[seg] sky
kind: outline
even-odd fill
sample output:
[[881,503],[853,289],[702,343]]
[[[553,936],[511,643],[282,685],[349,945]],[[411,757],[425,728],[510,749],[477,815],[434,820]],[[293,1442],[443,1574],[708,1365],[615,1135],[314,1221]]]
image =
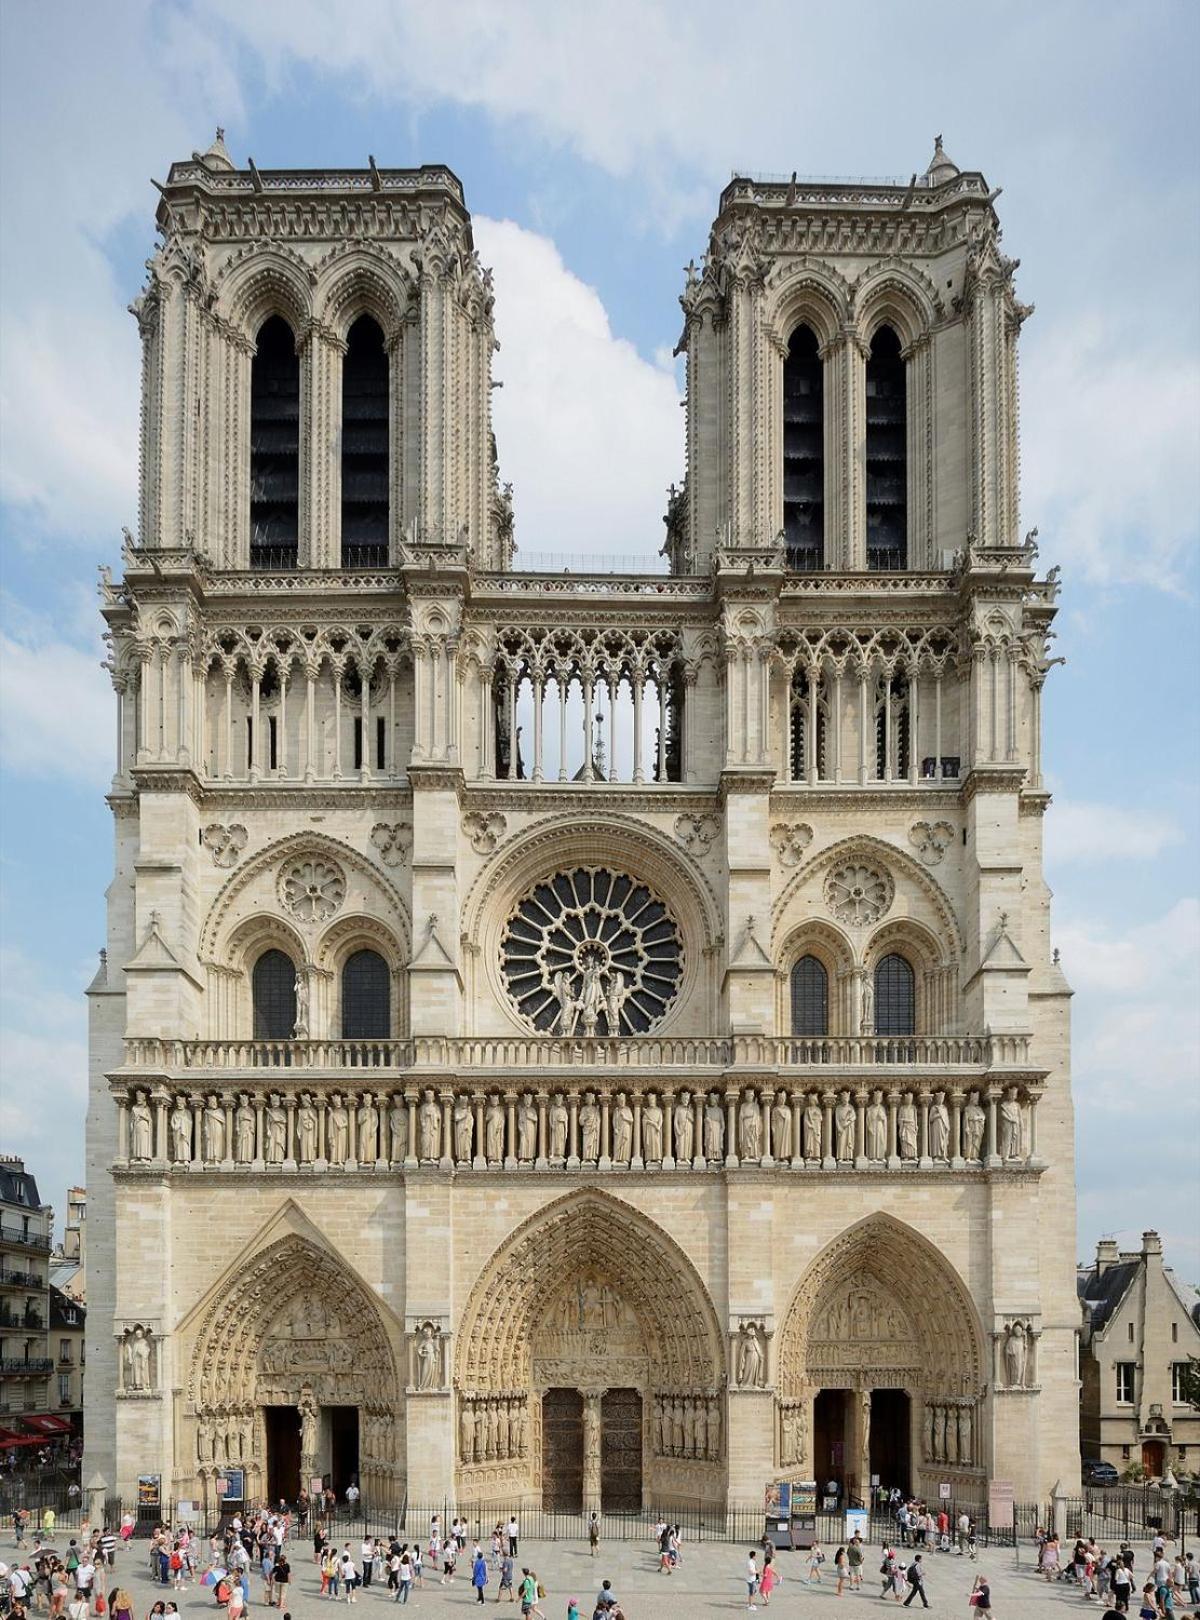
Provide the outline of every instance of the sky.
[[139,345],[128,306],[154,244],[155,179],[224,129],[234,160],[269,167],[449,164],[461,177],[497,295],[496,423],[504,478],[514,481],[519,551],[653,557],[660,546],[666,486],[682,474],[681,375],[671,353],[679,333],[682,265],[702,253],[720,189],[732,172],[905,177],[926,167],[938,131],[954,161],[998,185],[1006,251],[1020,259],[1019,294],[1037,308],[1022,334],[1022,523],[1039,526],[1042,564],[1063,566],[1057,668],[1045,691],[1045,757],[1055,802],[1045,824],[1056,942],[1072,987],[1081,1257],[1105,1233],[1132,1247],[1153,1226],[1180,1274],[1200,1283],[1200,876],[1195,855],[1200,768],[1196,714],[1200,514],[1200,102],[1194,93],[1200,10],[1191,0],[985,0],[954,15],[923,0],[743,0],[735,9],[709,0],[443,0],[438,4],[325,0],[3,0],[0,28],[0,1148],[23,1152],[56,1210],[82,1173],[87,987],[101,946],[113,841],[104,794],[112,769],[113,699],[101,665],[95,567],[119,560],[121,524],[135,524]]

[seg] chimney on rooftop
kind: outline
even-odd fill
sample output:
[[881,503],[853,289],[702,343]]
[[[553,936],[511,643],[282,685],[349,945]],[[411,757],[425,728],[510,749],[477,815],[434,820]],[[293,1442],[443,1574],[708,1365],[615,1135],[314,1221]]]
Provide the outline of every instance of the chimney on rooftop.
[[1096,1249],[1096,1270],[1097,1276],[1101,1276],[1112,1266],[1118,1263],[1119,1257],[1119,1246],[1114,1238],[1104,1238],[1098,1241]]

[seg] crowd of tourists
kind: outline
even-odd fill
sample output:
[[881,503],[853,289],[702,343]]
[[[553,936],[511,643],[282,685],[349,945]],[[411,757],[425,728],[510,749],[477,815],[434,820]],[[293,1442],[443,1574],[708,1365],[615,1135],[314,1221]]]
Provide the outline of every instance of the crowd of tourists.
[[[1116,1552],[1109,1552],[1092,1538],[1078,1538],[1069,1553],[1065,1552],[1056,1534],[1038,1531],[1038,1570],[1046,1581],[1075,1585],[1083,1601],[1108,1603],[1110,1611],[1118,1615],[1138,1614],[1141,1620],[1159,1620],[1163,1617],[1182,1615],[1185,1606],[1200,1606],[1200,1566],[1194,1552],[1179,1551],[1169,1555],[1165,1538],[1160,1534],[1154,1538],[1151,1550],[1151,1568],[1144,1577],[1136,1573],[1136,1551],[1126,1542],[1121,1542]],[[1140,1608],[1133,1610],[1134,1598],[1140,1599]]]

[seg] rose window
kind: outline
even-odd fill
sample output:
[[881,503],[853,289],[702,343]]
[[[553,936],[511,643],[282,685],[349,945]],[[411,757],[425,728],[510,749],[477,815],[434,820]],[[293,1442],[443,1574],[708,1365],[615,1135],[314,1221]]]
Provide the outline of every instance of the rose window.
[[890,875],[870,865],[855,863],[848,863],[834,870],[827,880],[825,888],[826,903],[834,916],[847,923],[858,925],[874,922],[884,915],[891,905],[895,888]]
[[281,871],[279,881],[280,898],[285,907],[304,922],[311,923],[325,921],[336,912],[345,898],[346,880],[342,869],[333,861],[318,857],[305,857],[286,864]]
[[501,965],[506,987],[518,1011],[536,1030],[588,1036],[645,1033],[657,1025],[677,995],[683,971],[683,949],[677,924],[664,903],[644,884],[602,868],[582,867],[559,873],[534,888],[520,903],[506,926],[501,943]]

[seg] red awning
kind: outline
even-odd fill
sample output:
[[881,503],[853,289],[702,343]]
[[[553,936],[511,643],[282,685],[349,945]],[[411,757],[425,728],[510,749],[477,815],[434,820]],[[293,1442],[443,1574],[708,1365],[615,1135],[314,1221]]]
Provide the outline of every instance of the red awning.
[[38,1436],[55,1436],[72,1432],[70,1421],[56,1414],[47,1415],[25,1416],[22,1420],[28,1427],[35,1430]]
[[13,1449],[19,1447],[44,1444],[44,1436],[19,1436],[7,1431],[0,1431],[0,1450]]

